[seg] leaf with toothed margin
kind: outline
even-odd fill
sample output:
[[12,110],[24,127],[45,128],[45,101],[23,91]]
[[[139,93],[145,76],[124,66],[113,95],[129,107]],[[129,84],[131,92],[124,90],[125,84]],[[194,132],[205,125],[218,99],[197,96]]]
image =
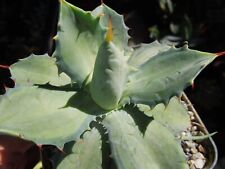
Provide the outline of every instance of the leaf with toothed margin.
[[79,138],[83,131],[89,127],[89,123],[94,119],[94,116],[88,114],[77,109],[70,107],[65,107],[68,100],[73,96],[75,92],[70,92],[58,91],[43,89],[39,88],[35,86],[29,86],[27,87],[17,87],[13,89],[9,89],[6,94],[0,97],[0,132],[4,132],[9,134],[18,135],[25,139],[31,140],[39,144],[51,144],[61,147],[65,144],[63,143]]
[[104,42],[100,48],[97,57],[94,69],[92,80],[90,83],[90,92],[93,99],[98,105],[107,110],[110,110],[116,108],[120,99],[121,99],[122,93],[124,89],[124,83],[125,85],[128,69],[127,64],[123,56],[124,56],[122,52],[115,46],[113,42]]
[[62,86],[69,85],[71,86],[76,83],[72,83],[70,77],[66,74],[63,72],[59,74],[59,76],[54,79],[52,79],[49,83],[50,85],[57,86]]
[[94,128],[90,131],[86,131],[81,139],[77,140],[76,142],[72,142],[65,144],[64,151],[67,155],[68,152],[68,154],[61,162],[58,166],[57,169],[102,169],[101,163],[102,165],[101,142],[101,138],[100,134],[97,129]]
[[151,121],[147,128],[144,137],[140,132],[131,116],[126,113],[126,112],[121,110],[113,112],[107,115],[103,121],[103,125],[107,128],[109,136],[109,142],[111,147],[112,153],[112,157],[115,161],[117,165],[118,169],[165,169],[172,168],[187,169],[188,167],[186,162],[185,155],[180,144],[180,141],[176,139],[170,131],[155,120]]
[[166,106],[163,104],[162,103],[157,105],[151,111],[150,107],[148,111],[145,110],[144,113],[149,116],[154,118],[156,121],[160,123],[164,126],[171,130],[171,131],[174,135],[178,135],[182,132],[186,130],[191,124],[189,114],[188,116],[188,111],[185,107],[176,96],[172,98],[171,98],[167,106]]
[[33,54],[28,57],[20,60],[14,64],[10,66],[10,70],[12,75],[12,78],[15,79],[17,85],[26,85],[41,84],[45,84],[50,82],[54,82],[54,84],[59,84],[60,80],[62,85],[70,83],[70,79],[64,75],[58,75],[58,69],[56,65],[56,59],[48,56],[47,54],[43,55],[35,55]]
[[[139,66],[136,71],[132,71],[128,76],[128,81],[126,85],[126,89],[123,94],[123,98],[121,101],[121,105],[131,102],[137,104],[146,104],[152,107],[161,102],[168,104],[170,98],[175,95],[179,95],[183,90],[185,88],[192,83],[193,80],[203,68],[214,60],[216,55],[215,54],[207,53],[189,49],[185,46],[181,48],[172,47],[167,50],[162,52],[158,52],[153,56],[152,56],[144,63]],[[164,44],[161,48],[165,49]],[[137,59],[138,62],[138,56]]]
[[94,17],[90,12],[86,12],[62,0],[60,2],[60,16],[58,30],[56,38],[56,48],[53,56],[57,58],[57,63],[59,67],[59,70],[68,74],[73,82],[77,82],[80,86],[85,81],[92,72],[96,57],[99,46],[101,45],[104,39],[105,31],[101,27],[99,23],[99,18]]
[[157,163],[159,167],[157,168],[162,169],[167,169],[171,168],[178,169],[188,169],[189,167],[187,164],[186,157],[181,146],[181,142],[172,134],[168,128],[162,125],[154,119],[149,125],[145,133],[144,138],[145,143],[152,145],[147,147],[151,153],[152,153],[156,163]]
[[123,16],[119,14],[115,11],[106,5],[104,4],[103,4],[99,6],[94,10],[93,9],[92,14],[97,17],[100,17],[100,23],[103,28],[108,28],[108,23],[111,18],[112,22],[113,38],[112,42],[115,43],[120,50],[125,52],[126,55],[126,52],[130,52],[132,50],[128,45],[128,41],[130,37],[128,34],[128,29],[129,29],[125,24],[123,18]]
[[159,53],[165,51],[166,51],[170,48],[169,46],[165,44],[161,44],[157,41],[155,41],[149,44],[142,44],[137,47],[136,48],[132,54],[128,61],[128,64],[135,68],[137,68],[139,67],[147,61],[152,57],[153,57]]

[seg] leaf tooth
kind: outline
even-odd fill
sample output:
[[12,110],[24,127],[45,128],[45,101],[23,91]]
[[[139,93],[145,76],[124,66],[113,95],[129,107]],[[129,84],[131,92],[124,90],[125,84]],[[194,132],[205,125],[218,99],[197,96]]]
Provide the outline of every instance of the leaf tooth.
[[221,52],[215,53],[217,57],[221,56],[225,56],[225,51]]
[[55,35],[53,38],[53,40],[58,40],[58,35]]
[[153,42],[151,43],[154,44],[161,45],[161,43],[157,40],[156,40]]
[[188,48],[188,41],[185,41],[183,47],[180,49],[187,50]]
[[67,153],[63,150],[64,149],[60,147],[60,148],[57,149],[61,152],[61,153],[65,155]]
[[125,104],[123,104],[122,107],[123,109],[125,106]]
[[9,69],[11,67],[7,65],[0,65],[0,68],[5,69]]
[[124,28],[128,31],[130,28],[124,24]]
[[173,43],[171,47],[169,50],[172,50],[177,49]]

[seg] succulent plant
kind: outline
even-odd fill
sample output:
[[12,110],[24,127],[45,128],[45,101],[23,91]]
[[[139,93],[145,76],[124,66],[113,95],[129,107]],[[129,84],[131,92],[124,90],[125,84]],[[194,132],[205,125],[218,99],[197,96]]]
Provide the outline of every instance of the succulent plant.
[[[0,97],[0,132],[16,135],[42,145],[49,144],[62,149],[66,154],[57,167],[59,169],[94,169],[109,168],[107,161],[112,158],[118,169],[162,169],[175,168],[179,169],[188,168],[183,150],[180,144],[181,140],[176,136],[187,128],[190,122],[185,108],[180,102],[178,97],[185,87],[192,84],[194,78],[204,67],[215,59],[216,54],[207,53],[189,49],[187,45],[177,48],[155,42],[148,44],[141,44],[135,48],[128,46],[129,36],[127,32],[128,28],[124,25],[123,17],[104,4],[101,5],[91,12],[87,12],[62,0],[60,0],[60,15],[57,34],[55,38],[56,44],[55,51],[51,57],[47,55],[32,55],[10,66],[12,77],[16,83],[15,88],[7,90],[6,94]],[[106,146],[110,146],[110,152],[104,151]]]

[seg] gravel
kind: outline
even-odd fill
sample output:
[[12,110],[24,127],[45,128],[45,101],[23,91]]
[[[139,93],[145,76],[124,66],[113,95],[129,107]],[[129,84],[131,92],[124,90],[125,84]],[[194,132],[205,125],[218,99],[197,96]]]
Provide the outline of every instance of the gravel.
[[[190,169],[203,169],[206,163],[207,159],[207,153],[205,147],[200,143],[202,142],[198,142],[191,140],[183,140],[181,143],[182,146],[186,156],[188,165],[189,165]],[[189,127],[188,127],[186,131],[183,131],[180,135],[180,137],[185,136],[199,136],[204,134],[201,129],[204,128],[197,120],[195,116],[193,111],[191,111],[191,109],[189,105],[188,105],[183,101],[182,101],[187,109],[188,110],[188,114],[191,122]]]

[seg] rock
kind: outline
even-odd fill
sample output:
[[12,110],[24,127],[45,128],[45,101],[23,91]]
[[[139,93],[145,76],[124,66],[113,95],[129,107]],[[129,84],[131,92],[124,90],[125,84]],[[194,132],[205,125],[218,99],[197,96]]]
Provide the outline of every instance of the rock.
[[191,150],[192,153],[194,154],[198,152],[198,150],[194,147],[192,147]]
[[189,127],[188,126],[187,131],[191,131],[191,127]]
[[193,148],[195,148],[196,147],[196,143],[192,141],[185,141],[185,143],[188,147]]
[[191,132],[187,131],[186,134],[186,136],[191,137],[192,136]]
[[191,158],[193,160],[201,159],[205,160],[205,158],[203,154],[199,152],[198,152],[194,154],[193,154]]
[[199,136],[198,132],[197,131],[193,131],[192,134],[194,136]]
[[199,152],[203,153],[204,155],[206,152],[206,151],[204,147],[200,144],[198,147]]
[[186,132],[185,131],[181,133],[181,137],[184,136],[186,136]]
[[190,169],[196,169],[195,165],[194,164],[190,164]]
[[191,131],[196,131],[197,130],[197,126],[192,126]]
[[188,113],[191,117],[192,116],[195,114],[191,111],[188,111]]
[[190,152],[190,148],[186,148],[184,149],[186,153],[189,153]]
[[194,161],[194,164],[197,169],[202,169],[203,168],[205,164],[205,160],[201,159],[198,159]]

